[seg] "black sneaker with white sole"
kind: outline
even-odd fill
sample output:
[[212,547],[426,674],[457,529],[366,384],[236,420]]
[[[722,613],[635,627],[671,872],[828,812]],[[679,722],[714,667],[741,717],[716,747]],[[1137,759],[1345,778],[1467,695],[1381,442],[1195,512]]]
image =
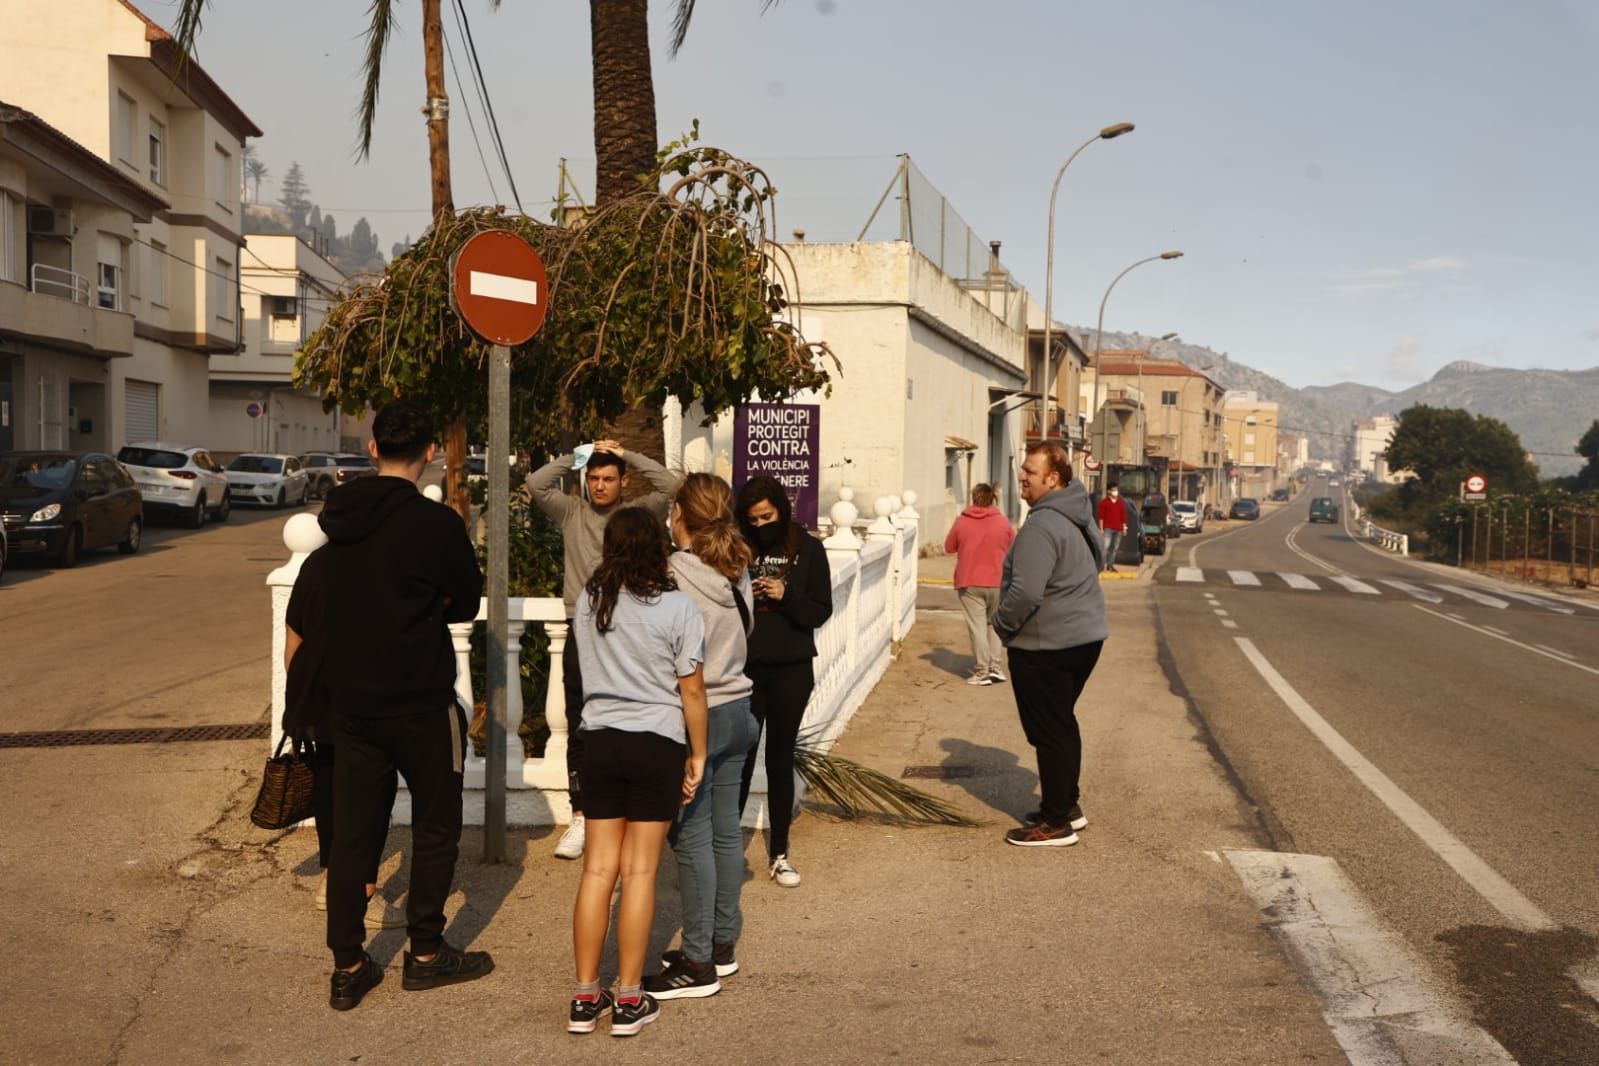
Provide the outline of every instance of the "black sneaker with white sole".
[[1069,846],[1078,843],[1077,836],[1068,823],[1053,824],[1044,822],[1033,825],[1010,830],[1006,834],[1005,838],[1008,844],[1027,847]]
[[613,1009],[614,999],[610,991],[602,990],[593,997],[584,996],[576,997],[571,1001],[567,1031],[576,1034],[586,1034],[595,1031],[600,1017]]
[[[1069,826],[1074,830],[1080,830],[1086,828],[1088,822],[1080,806],[1074,804],[1068,813]],[[1043,814],[1039,809],[1027,813],[1022,819],[1025,826],[1033,826],[1038,824]]]
[[644,977],[642,988],[650,995],[661,1000],[703,998],[714,995],[722,989],[713,963],[690,960],[679,952],[676,959],[662,972]]
[[[727,977],[738,973],[740,968],[735,956],[734,944],[713,944],[712,960],[718,978]],[[663,953],[661,960],[663,966],[670,967],[676,964],[677,960],[683,958],[682,950],[674,949]]]
[[615,1037],[627,1037],[636,1035],[645,1026],[655,1021],[660,1012],[659,1004],[653,996],[645,994],[635,1001],[616,1001],[612,1009],[611,1035]]
[[490,953],[481,951],[463,952],[442,941],[432,960],[422,962],[409,952],[405,952],[402,988],[409,991],[424,990],[470,981],[486,976],[495,968]]

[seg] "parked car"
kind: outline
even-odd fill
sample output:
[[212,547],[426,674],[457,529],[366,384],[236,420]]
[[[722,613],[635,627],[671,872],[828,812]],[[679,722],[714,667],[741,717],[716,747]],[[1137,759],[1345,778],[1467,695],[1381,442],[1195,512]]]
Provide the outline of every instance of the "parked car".
[[0,520],[0,581],[3,581],[6,562],[9,552],[9,547],[8,538],[3,520]]
[[297,457],[291,455],[264,453],[246,453],[235,457],[228,465],[229,493],[234,502],[256,504],[280,508],[289,503],[303,505],[310,496],[309,477]]
[[217,522],[226,521],[230,512],[229,481],[226,473],[204,448],[158,442],[140,442],[127,445],[119,450],[117,458],[132,474],[143,496],[146,509],[180,515],[190,528],[200,528],[209,512]]
[[1329,497],[1319,497],[1312,500],[1309,507],[1309,522],[1315,522],[1324,521],[1335,524],[1339,522],[1339,508],[1335,500]]
[[1181,525],[1182,531],[1198,533],[1203,531],[1204,517],[1199,504],[1194,501],[1174,501],[1171,505],[1173,511]]
[[299,457],[301,464],[308,473],[311,496],[322,498],[333,488],[358,478],[376,475],[376,463],[368,457],[350,453],[312,452]]
[[56,566],[75,566],[82,552],[116,545],[123,554],[137,553],[142,543],[143,507],[139,488],[130,472],[105,454],[44,451],[16,451],[0,453],[0,523],[4,527],[8,555],[38,554],[53,559]]
[[1286,488],[1280,488],[1273,491],[1270,495],[1269,500],[1276,502],[1284,502],[1290,500],[1290,491]]
[[1260,515],[1260,505],[1257,499],[1245,497],[1234,501],[1229,512],[1229,518],[1235,519],[1252,520],[1258,519]]

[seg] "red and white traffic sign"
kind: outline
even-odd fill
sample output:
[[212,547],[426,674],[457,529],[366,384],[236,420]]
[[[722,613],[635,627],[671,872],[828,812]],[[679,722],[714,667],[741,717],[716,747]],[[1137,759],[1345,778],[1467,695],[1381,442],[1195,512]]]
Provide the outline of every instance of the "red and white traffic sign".
[[1089,455],[1085,455],[1083,462],[1084,468],[1089,471],[1098,471],[1102,465],[1100,460]]
[[1486,478],[1479,474],[1474,474],[1467,477],[1465,484],[1466,492],[1476,494],[1484,493],[1487,486]]
[[476,334],[490,343],[509,346],[524,344],[542,325],[548,309],[548,281],[544,264],[532,245],[513,231],[498,229],[475,234],[458,250],[451,268],[451,295],[459,315]]

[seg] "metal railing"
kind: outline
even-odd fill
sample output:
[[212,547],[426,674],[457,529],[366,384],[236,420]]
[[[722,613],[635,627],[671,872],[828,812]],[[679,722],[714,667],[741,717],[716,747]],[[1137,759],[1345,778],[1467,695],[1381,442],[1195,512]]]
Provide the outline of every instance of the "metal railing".
[[30,270],[30,288],[32,292],[63,298],[87,306],[91,303],[92,290],[88,279],[72,271],[42,263],[34,263]]
[[1389,551],[1409,557],[1409,540],[1408,535],[1377,526],[1368,519],[1364,519],[1361,524],[1363,536]]
[[1527,502],[1497,501],[1473,505],[1469,515],[1459,514],[1455,524],[1455,553],[1457,565],[1517,578],[1526,582],[1561,587],[1588,587],[1594,584],[1596,563],[1599,559],[1599,512],[1570,507],[1537,506]]

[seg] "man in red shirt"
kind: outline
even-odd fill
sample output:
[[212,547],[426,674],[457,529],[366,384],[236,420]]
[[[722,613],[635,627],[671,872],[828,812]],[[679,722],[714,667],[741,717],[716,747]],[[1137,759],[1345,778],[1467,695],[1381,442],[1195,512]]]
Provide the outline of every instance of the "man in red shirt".
[[1112,482],[1108,487],[1106,496],[1099,502],[1098,519],[1105,541],[1104,561],[1106,572],[1115,572],[1114,564],[1122,538],[1128,530],[1130,509],[1126,501],[1120,498],[1119,486]]

